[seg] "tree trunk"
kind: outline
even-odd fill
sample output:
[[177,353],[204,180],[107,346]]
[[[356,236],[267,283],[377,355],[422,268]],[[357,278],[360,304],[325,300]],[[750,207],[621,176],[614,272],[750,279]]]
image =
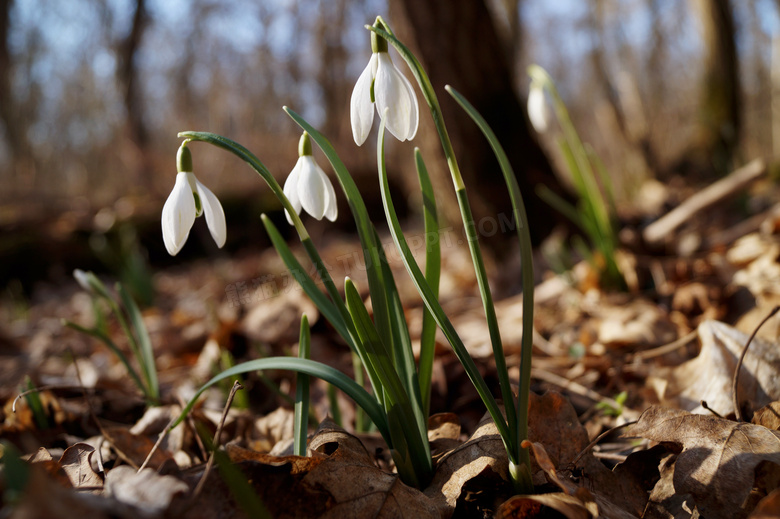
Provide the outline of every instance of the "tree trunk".
[[131,30],[119,44],[117,50],[118,61],[117,74],[117,79],[121,89],[126,113],[125,118],[126,136],[135,147],[140,159],[136,169],[138,179],[146,186],[151,186],[151,167],[148,148],[150,140],[149,133],[144,119],[143,98],[136,60],[136,55],[141,43],[143,32],[147,23],[146,0],[136,0]]
[[714,174],[720,176],[732,170],[734,154],[738,145],[741,126],[740,115],[740,92],[738,64],[735,37],[735,27],[731,6],[728,0],[693,0],[694,11],[700,20],[701,35],[705,53],[703,57],[703,72],[698,111],[698,127],[685,163],[692,173]]
[[[561,195],[563,190],[547,158],[530,132],[524,107],[513,89],[512,75],[504,47],[500,41],[484,0],[390,0],[393,30],[411,47],[426,69],[437,94],[474,211],[476,219],[494,217],[496,212],[510,214],[509,195],[493,152],[477,127],[443,89],[449,83],[473,104],[494,130],[506,152],[515,171],[526,206],[534,242],[538,243],[550,233],[556,221],[555,212],[536,195],[535,188],[540,182]],[[451,221],[460,220],[447,170],[429,164],[441,211]],[[423,103],[419,136],[415,141],[430,164],[432,157],[442,158],[437,136]],[[497,240],[499,247],[509,240]]]
[[32,151],[27,137],[28,119],[23,118],[20,104],[13,94],[11,86],[13,80],[14,66],[9,49],[9,40],[10,14],[13,4],[13,0],[0,0],[0,120],[5,128],[5,136],[10,152],[10,178],[5,180],[9,183],[5,194],[10,195],[14,188],[20,184],[32,182],[34,175],[34,164],[32,158]]

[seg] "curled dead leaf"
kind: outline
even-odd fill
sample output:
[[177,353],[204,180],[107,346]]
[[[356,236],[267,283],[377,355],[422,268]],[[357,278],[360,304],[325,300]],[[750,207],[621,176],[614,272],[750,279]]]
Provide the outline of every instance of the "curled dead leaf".
[[[733,374],[739,357],[748,339],[747,335],[724,323],[716,321],[705,321],[697,327],[701,343],[701,351],[697,357],[673,369],[661,371],[657,376],[648,378],[648,383],[654,387],[662,403],[696,413],[707,412],[700,404],[702,400],[706,401],[709,408],[722,416],[734,414],[732,391]],[[751,343],[744,360],[739,376],[739,393],[740,405],[747,403],[754,409],[768,404],[774,400],[780,400],[780,347],[757,336]]]
[[65,449],[59,461],[59,464],[67,476],[74,488],[83,488],[93,492],[99,492],[103,487],[103,480],[101,476],[95,472],[92,466],[92,457],[95,452],[95,448],[85,443],[77,443]]
[[780,433],[757,425],[735,422],[713,416],[692,414],[681,410],[654,406],[645,411],[626,435],[643,437],[655,441],[676,444],[680,451],[674,463],[673,483],[676,494],[690,494],[699,512],[706,517],[739,517],[749,511],[742,508],[754,486],[756,469],[765,461],[780,466]]

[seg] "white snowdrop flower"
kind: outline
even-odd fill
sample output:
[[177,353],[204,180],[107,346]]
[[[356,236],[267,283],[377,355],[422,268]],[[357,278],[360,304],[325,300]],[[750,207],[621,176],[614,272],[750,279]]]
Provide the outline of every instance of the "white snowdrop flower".
[[359,77],[351,95],[350,112],[353,137],[357,145],[363,145],[370,131],[373,121],[375,104],[380,117],[384,117],[385,109],[388,109],[385,124],[390,133],[401,141],[413,139],[417,131],[419,120],[419,111],[417,99],[411,84],[408,80],[395,66],[389,54],[387,41],[371,32],[372,55],[368,64]]
[[[335,221],[337,217],[337,204],[335,190],[330,180],[322,169],[313,158],[309,134],[304,132],[299,143],[299,158],[287,179],[283,189],[286,196],[298,215],[302,209],[318,220],[324,217],[331,221]],[[288,222],[293,224],[290,214],[285,211]]]
[[178,172],[173,190],[164,204],[161,218],[163,238],[167,251],[172,255],[176,255],[182,248],[187,239],[196,217],[204,215],[209,230],[218,247],[222,247],[226,240],[226,223],[223,209],[217,197],[197,179],[192,170],[192,162],[191,153],[187,147],[185,141],[179,149],[177,156],[177,164]]
[[548,127],[548,114],[544,90],[542,86],[536,82],[532,82],[530,88],[528,98],[528,104],[527,108],[529,120],[534,128],[538,133],[544,133]]

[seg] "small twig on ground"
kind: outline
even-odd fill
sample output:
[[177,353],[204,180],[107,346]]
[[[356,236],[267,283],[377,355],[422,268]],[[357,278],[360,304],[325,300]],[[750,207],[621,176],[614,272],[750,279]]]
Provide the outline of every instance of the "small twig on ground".
[[[198,433],[195,422],[192,416],[192,413],[188,413],[186,419],[186,423],[190,428],[200,451],[203,460],[207,460],[208,456],[208,451],[205,446],[200,435]],[[183,401],[179,395],[179,404],[183,410],[186,406],[186,402]]]
[[698,336],[698,332],[695,330],[671,343],[652,349],[638,352],[630,357],[630,361],[635,361],[637,360],[642,361],[653,358],[658,357],[677,350],[685,346]]
[[650,244],[659,243],[681,225],[687,221],[698,212],[712,205],[737,192],[766,172],[766,166],[764,161],[759,158],[736,170],[724,178],[703,189],[684,201],[680,205],[645,228],[643,232],[643,239]]
[[700,400],[700,404],[702,408],[708,411],[715,416],[719,418],[724,418],[723,416],[716,411],[709,407],[707,401],[705,400]]
[[740,422],[744,421],[739,404],[738,397],[738,385],[739,373],[749,346],[763,325],[780,310],[780,305],[774,307],[764,319],[760,322],[751,335],[745,345],[736,366],[733,378],[732,391],[734,409],[736,421]]
[[610,434],[620,429],[637,423],[637,420],[634,420],[614,427],[604,432],[599,435],[592,441],[570,462],[572,466],[576,466],[576,463],[587,453],[604,438]]
[[204,471],[191,497],[191,501],[193,501],[197,498],[205,484],[214,462],[214,451],[216,451],[219,446],[218,442],[230,408],[236,392],[243,387],[240,382],[236,380],[230,392],[214,437],[211,453],[208,460]]
[[162,442],[169,432],[170,432],[172,424],[177,420],[174,416],[166,426],[160,433],[155,443],[140,467],[138,467],[137,472],[139,472],[147,466],[151,459],[154,454],[160,446]]

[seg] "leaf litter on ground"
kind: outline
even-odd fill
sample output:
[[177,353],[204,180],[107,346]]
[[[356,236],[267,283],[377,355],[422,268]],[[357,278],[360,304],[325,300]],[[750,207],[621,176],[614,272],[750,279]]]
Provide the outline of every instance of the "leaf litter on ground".
[[[711,436],[708,448],[732,453],[735,459],[756,463],[747,486],[751,501],[718,509],[693,489],[678,485],[678,479],[705,478],[713,488],[727,488],[733,462],[706,475],[686,467],[687,451],[701,454],[701,449],[663,429],[640,435],[659,444],[649,450],[625,440],[598,445],[573,461],[601,431],[626,420],[620,413],[645,408],[659,398],[644,383],[663,366],[675,373],[663,397],[687,398],[690,406],[706,398],[710,407],[728,415],[731,396],[721,381],[729,377],[726,361],[744,337],[713,318],[757,314],[778,298],[776,228],[747,236],[723,253],[668,260],[635,260],[637,281],[652,277],[659,293],[616,296],[599,291],[592,281],[570,284],[555,276],[539,286],[535,368],[558,376],[538,380],[535,389],[558,388],[564,395],[533,396],[531,438],[536,452],[545,453],[545,470],[535,465],[535,482],[557,502],[571,501],[571,517],[689,517],[695,512],[711,518],[738,515],[766,513],[778,499],[772,485],[774,457],[748,451],[744,441],[723,443]],[[190,427],[181,427],[180,437],[167,438],[155,474],[172,483],[146,486],[134,482],[128,462],[139,464],[175,407],[162,406],[156,419],[135,400],[121,370],[90,342],[52,326],[51,316],[79,319],[86,315],[83,298],[73,293],[31,308],[29,326],[15,324],[16,351],[31,348],[27,357],[3,354],[12,378],[2,387],[5,400],[15,396],[21,375],[32,373],[36,383],[73,384],[62,344],[72,346],[79,361],[95,367],[87,377],[100,419],[117,422],[106,429],[112,439],[97,436],[93,426],[84,427],[86,408],[81,390],[49,390],[47,398],[53,428],[48,434],[38,430],[32,417],[5,412],[3,436],[24,442],[26,453],[47,447],[30,457],[32,486],[16,510],[38,515],[131,517],[145,507],[146,516],[164,516],[185,509],[183,502],[198,480],[205,458]],[[403,510],[391,508],[393,498],[417,503],[420,514],[496,513],[516,516],[503,473],[500,441],[479,418],[482,413],[442,339],[437,347],[435,408],[455,414],[432,425],[431,438],[437,446],[437,485],[416,493],[402,490],[380,441],[327,426],[330,436],[311,457],[294,460],[285,453],[290,412],[276,394],[262,390],[259,378],[250,377],[252,409],[230,413],[221,440],[230,456],[251,453],[250,459],[235,462],[270,503],[303,488],[302,480],[317,481],[323,464],[377,482],[368,496],[362,482],[324,492],[332,505],[322,505],[322,495],[308,493],[310,506],[332,506],[334,515],[358,503],[389,516],[403,516]],[[162,382],[170,396],[203,382],[220,351],[227,348],[238,357],[287,352],[295,338],[279,325],[307,304],[291,291],[269,298],[261,277],[278,282],[282,268],[272,252],[210,266],[201,261],[188,270],[162,272],[155,280],[160,293],[159,304],[143,314],[157,350]],[[476,291],[465,252],[455,247],[446,254],[442,298],[489,380],[492,366],[474,301]],[[740,398],[755,408],[777,398],[771,384],[777,365],[771,331],[748,349]],[[190,514],[214,517],[242,515],[218,473],[213,472]],[[682,415],[696,435],[708,437],[698,420],[715,419],[715,427],[762,443],[768,438],[763,431],[777,413],[767,406],[753,424],[743,424],[705,415]],[[521,331],[520,296],[498,300],[511,365]],[[326,325],[318,324],[319,353],[349,372],[350,362]],[[351,268],[350,276],[359,276],[360,269],[343,260],[356,246],[347,238],[322,255],[331,265]],[[689,341],[673,351],[642,360],[638,353],[664,346],[692,330],[697,330],[700,344]],[[219,415],[205,404],[194,411],[192,421],[214,431]],[[607,415],[594,406],[600,401],[612,401],[623,390],[629,395],[624,408]],[[230,284],[247,282],[252,296],[236,304],[227,297]],[[61,464],[66,448],[77,478],[93,482],[80,492]],[[401,287],[412,323],[420,304],[412,290]],[[288,393],[292,385],[284,374],[267,374]],[[138,497],[118,499],[118,495],[141,495],[152,488],[160,500]],[[327,408],[321,395],[314,403],[319,421]],[[752,330],[751,320],[732,320],[743,333]],[[108,491],[126,478],[131,490]],[[688,387],[705,382],[718,389],[701,391]],[[374,504],[373,494],[388,498],[386,506]],[[216,389],[208,402],[221,402],[224,396]],[[210,337],[213,353],[201,355]],[[706,456],[690,463],[711,463]],[[200,355],[204,365],[192,371]],[[734,345],[720,343],[731,335]]]

